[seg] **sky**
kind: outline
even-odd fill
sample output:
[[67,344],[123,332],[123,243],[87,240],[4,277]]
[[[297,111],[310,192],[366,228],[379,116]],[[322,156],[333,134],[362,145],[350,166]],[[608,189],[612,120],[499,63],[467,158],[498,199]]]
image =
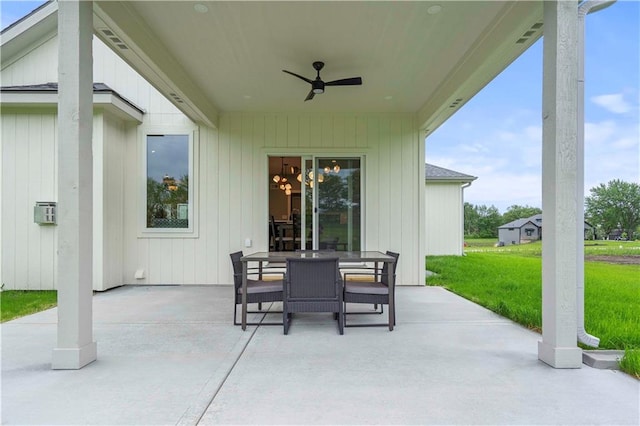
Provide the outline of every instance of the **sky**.
[[[526,205],[542,208],[541,196],[542,98],[542,64],[543,42],[541,38],[426,140],[426,162],[478,177],[464,192],[465,201],[477,205],[495,206],[503,214],[511,205]],[[640,52],[640,1],[618,1],[611,6],[587,16],[585,26],[585,196],[589,195],[589,189],[616,179],[640,184],[640,122],[639,118]]]
[[[465,201],[478,205],[496,206],[502,214],[512,205],[527,205],[541,208],[542,84],[542,53],[543,43],[541,39],[516,60],[429,137],[426,142],[426,162],[478,177],[465,191]],[[619,0],[611,6],[587,16],[585,26],[585,195],[589,195],[589,189],[616,179],[640,184],[640,0]],[[42,1],[9,1],[1,0],[0,11],[3,29],[43,3]]]

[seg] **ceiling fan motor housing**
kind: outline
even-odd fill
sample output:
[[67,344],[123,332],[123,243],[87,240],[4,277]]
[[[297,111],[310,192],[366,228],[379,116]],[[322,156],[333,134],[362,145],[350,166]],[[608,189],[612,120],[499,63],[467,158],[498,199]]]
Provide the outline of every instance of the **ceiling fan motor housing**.
[[318,79],[316,79],[311,83],[313,92],[316,94],[319,94],[324,93],[324,87],[325,85],[323,81]]

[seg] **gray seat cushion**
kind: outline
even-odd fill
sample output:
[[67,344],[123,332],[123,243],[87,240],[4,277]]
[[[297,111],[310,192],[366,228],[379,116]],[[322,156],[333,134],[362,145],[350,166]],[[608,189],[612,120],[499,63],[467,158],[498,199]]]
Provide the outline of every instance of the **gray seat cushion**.
[[369,282],[347,281],[345,285],[345,292],[351,293],[368,294],[373,294],[384,295],[389,293],[389,290],[387,286],[381,283],[377,282]]
[[[279,291],[283,291],[283,281],[281,280],[267,281],[255,280],[247,279],[247,294],[258,293],[275,292]],[[241,287],[238,289],[240,294],[242,294],[242,289]]]

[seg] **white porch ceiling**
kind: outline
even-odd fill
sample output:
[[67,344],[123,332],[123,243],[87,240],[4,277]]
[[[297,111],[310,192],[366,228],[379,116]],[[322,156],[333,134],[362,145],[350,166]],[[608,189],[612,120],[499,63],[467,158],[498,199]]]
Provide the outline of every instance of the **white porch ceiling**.
[[[341,2],[327,1],[274,2],[268,1],[244,2],[141,1],[136,2],[95,1],[95,33],[148,79],[192,119],[216,125],[219,113],[228,111],[373,112],[414,112],[422,127],[432,131],[541,36],[542,5],[540,1]],[[307,83],[281,71],[286,69],[312,79],[316,76],[311,63],[318,60],[326,62],[321,74],[323,81],[362,76],[363,86],[327,87],[325,93],[308,102],[303,101],[310,89]],[[442,9],[433,14],[436,5]]]

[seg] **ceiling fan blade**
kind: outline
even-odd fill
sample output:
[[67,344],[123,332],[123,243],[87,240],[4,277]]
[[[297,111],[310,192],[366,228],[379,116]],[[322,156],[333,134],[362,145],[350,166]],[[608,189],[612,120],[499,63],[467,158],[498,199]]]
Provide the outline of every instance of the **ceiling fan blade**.
[[305,101],[307,101],[313,99],[315,94],[313,90],[313,88],[309,93],[305,99]]
[[299,78],[305,81],[310,84],[312,83],[312,80],[311,80],[307,78],[292,72],[285,70],[281,70],[284,72]]
[[355,78],[350,78],[337,80],[325,83],[325,86],[338,86],[357,85],[361,85],[362,81],[361,77],[353,77]]

